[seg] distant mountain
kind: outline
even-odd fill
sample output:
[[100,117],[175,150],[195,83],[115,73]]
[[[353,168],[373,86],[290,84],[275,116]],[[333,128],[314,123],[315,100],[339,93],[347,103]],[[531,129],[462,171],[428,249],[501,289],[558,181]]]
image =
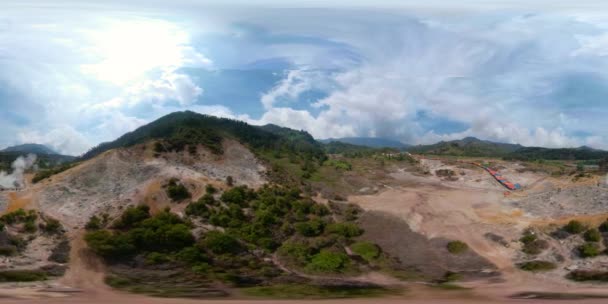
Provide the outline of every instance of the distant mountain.
[[18,145],[6,148],[2,150],[0,150],[0,152],[14,152],[25,153],[42,154],[46,154],[50,155],[55,154],[60,154],[58,153],[47,146],[39,144],[21,144],[23,145]]
[[608,151],[599,150],[584,146],[577,148],[553,148],[531,147],[524,147],[513,152],[506,156],[507,159],[526,160],[534,160],[538,159],[551,160],[599,160],[608,158]]
[[608,158],[608,151],[599,150],[584,146],[577,148],[554,148],[532,147],[526,147],[516,144],[501,143],[478,139],[473,137],[468,137],[461,140],[448,141],[444,141],[434,144],[413,146],[407,149],[410,153],[440,155],[461,156],[486,157],[499,157],[512,160],[536,160],[540,159],[549,160],[598,160]]
[[516,144],[501,143],[483,140],[472,137],[468,137],[460,140],[446,141],[442,141],[435,144],[427,145],[421,145],[409,147],[407,150],[412,153],[427,154],[461,156],[496,157],[502,157],[507,155],[524,147],[522,145]]
[[43,169],[50,168],[74,161],[77,157],[58,154],[57,152],[44,145],[36,144],[24,144],[6,148],[0,151],[0,171],[10,171],[12,163],[18,158],[27,154],[36,154],[37,158],[36,163],[39,168]]
[[332,138],[321,140],[319,141],[326,144],[333,142],[339,142],[354,145],[376,148],[390,148],[403,149],[409,147],[409,145],[403,143],[395,140],[383,138],[371,137],[346,137],[344,138]]

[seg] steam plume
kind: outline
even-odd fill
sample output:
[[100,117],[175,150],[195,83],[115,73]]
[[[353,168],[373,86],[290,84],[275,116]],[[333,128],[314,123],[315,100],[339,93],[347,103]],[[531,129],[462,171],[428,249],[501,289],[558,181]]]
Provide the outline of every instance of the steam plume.
[[37,157],[33,154],[29,154],[25,157],[21,156],[16,159],[12,164],[13,171],[10,174],[4,171],[0,171],[0,188],[22,188],[24,185],[24,172],[35,164]]

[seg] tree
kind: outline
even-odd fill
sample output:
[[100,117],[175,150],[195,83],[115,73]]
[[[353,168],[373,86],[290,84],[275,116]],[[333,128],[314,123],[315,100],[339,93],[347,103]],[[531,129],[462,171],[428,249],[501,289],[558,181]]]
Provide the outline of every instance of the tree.
[[232,176],[227,176],[226,179],[226,184],[231,187],[234,185],[234,180]]
[[207,249],[216,254],[236,254],[244,250],[238,240],[227,234],[217,231],[211,231],[206,234],[204,238],[199,244],[199,248],[203,249]]

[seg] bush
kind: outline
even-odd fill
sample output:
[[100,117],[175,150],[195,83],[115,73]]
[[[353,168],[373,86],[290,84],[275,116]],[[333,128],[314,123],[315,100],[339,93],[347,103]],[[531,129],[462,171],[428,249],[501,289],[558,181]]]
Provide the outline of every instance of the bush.
[[524,243],[524,245],[522,249],[523,252],[530,255],[536,255],[549,248],[549,243],[545,240],[540,239],[536,239],[536,240],[526,243]]
[[234,185],[234,178],[231,176],[227,176],[226,179],[226,184],[231,187]]
[[212,195],[216,193],[217,191],[217,189],[212,185],[211,184],[207,184],[205,188],[206,194],[208,194]]
[[347,238],[351,238],[353,237],[360,236],[363,232],[363,230],[353,223],[334,223],[329,225],[328,224],[326,231],[343,236]]
[[145,260],[146,264],[153,265],[157,265],[166,263],[170,261],[169,257],[165,254],[156,252],[152,252],[148,254],[147,254]]
[[62,226],[58,220],[50,218],[48,218],[47,220],[46,218],[46,223],[43,227],[43,230],[47,233],[52,234],[57,233],[61,230]]
[[461,241],[456,240],[454,241],[450,241],[447,245],[447,249],[450,253],[455,254],[459,254],[463,253],[468,250],[468,245],[465,243]]
[[37,227],[34,221],[26,221],[24,225],[24,231],[28,233],[35,233],[37,231]]
[[93,214],[85,226],[85,229],[90,231],[102,229],[102,223],[100,218],[94,215]]
[[169,198],[172,200],[177,202],[182,201],[186,199],[191,198],[191,195],[187,188],[182,184],[180,183],[175,179],[171,179],[168,184],[167,187],[166,192]]
[[368,242],[356,242],[358,243],[354,243],[351,247],[352,251],[366,260],[366,261],[370,262],[378,258],[380,254],[380,248],[376,245],[372,243]]
[[227,234],[217,231],[211,231],[206,234],[204,238],[199,244],[199,248],[203,249],[207,249],[216,254],[237,254],[243,251],[242,247],[238,240]]
[[608,232],[608,220],[604,221],[599,227],[599,230],[602,232]]
[[314,250],[305,244],[292,242],[286,242],[278,249],[278,253],[282,256],[286,257],[292,261],[300,265],[305,265],[308,263]]
[[247,186],[239,186],[230,189],[226,191],[221,195],[220,199],[224,202],[228,204],[235,204],[241,206],[246,206],[248,201],[254,198],[254,194],[252,190],[248,189]]
[[207,256],[196,247],[186,247],[177,253],[176,256],[177,259],[188,264],[195,264],[208,261],[208,260]]
[[579,255],[584,258],[588,258],[597,256],[600,252],[599,247],[597,244],[593,243],[586,243],[578,247]]
[[518,264],[519,268],[525,271],[538,272],[544,271],[548,271],[552,270],[556,268],[556,266],[554,263],[546,261],[534,260],[536,261],[531,261]]
[[325,223],[322,221],[318,219],[314,219],[307,222],[299,223],[298,222],[295,226],[296,231],[303,236],[310,237],[318,236],[318,235],[322,234],[324,229]]
[[119,220],[115,223],[114,227],[121,229],[126,229],[134,227],[146,219],[150,218],[149,207],[145,205],[140,205],[136,207],[129,207],[124,211]]
[[123,234],[114,234],[106,230],[97,230],[99,231],[88,232],[85,236],[85,240],[90,248],[97,254],[109,260],[125,258],[132,256],[136,251],[136,247],[132,244],[132,240],[127,236]]
[[590,242],[598,242],[601,240],[601,236],[600,232],[596,229],[589,229],[584,233],[584,237],[585,241]]
[[338,253],[326,250],[324,250],[319,253],[313,256],[310,263],[305,267],[309,270],[314,272],[331,273],[339,272],[345,268],[349,262],[349,259],[347,255],[343,253]]
[[564,230],[571,234],[579,234],[585,231],[586,227],[580,222],[576,220],[571,220],[568,224],[564,226]]
[[521,242],[525,245],[525,244],[529,244],[537,240],[537,236],[534,234],[530,232],[525,232],[523,236],[520,239]]

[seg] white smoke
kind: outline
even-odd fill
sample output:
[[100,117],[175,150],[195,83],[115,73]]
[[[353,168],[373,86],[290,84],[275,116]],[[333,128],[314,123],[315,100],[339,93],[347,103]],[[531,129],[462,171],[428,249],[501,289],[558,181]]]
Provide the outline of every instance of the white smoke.
[[4,171],[0,171],[0,188],[20,188],[24,187],[24,172],[35,164],[37,158],[35,154],[29,154],[25,157],[21,156],[16,159],[12,164],[13,171],[10,174]]

